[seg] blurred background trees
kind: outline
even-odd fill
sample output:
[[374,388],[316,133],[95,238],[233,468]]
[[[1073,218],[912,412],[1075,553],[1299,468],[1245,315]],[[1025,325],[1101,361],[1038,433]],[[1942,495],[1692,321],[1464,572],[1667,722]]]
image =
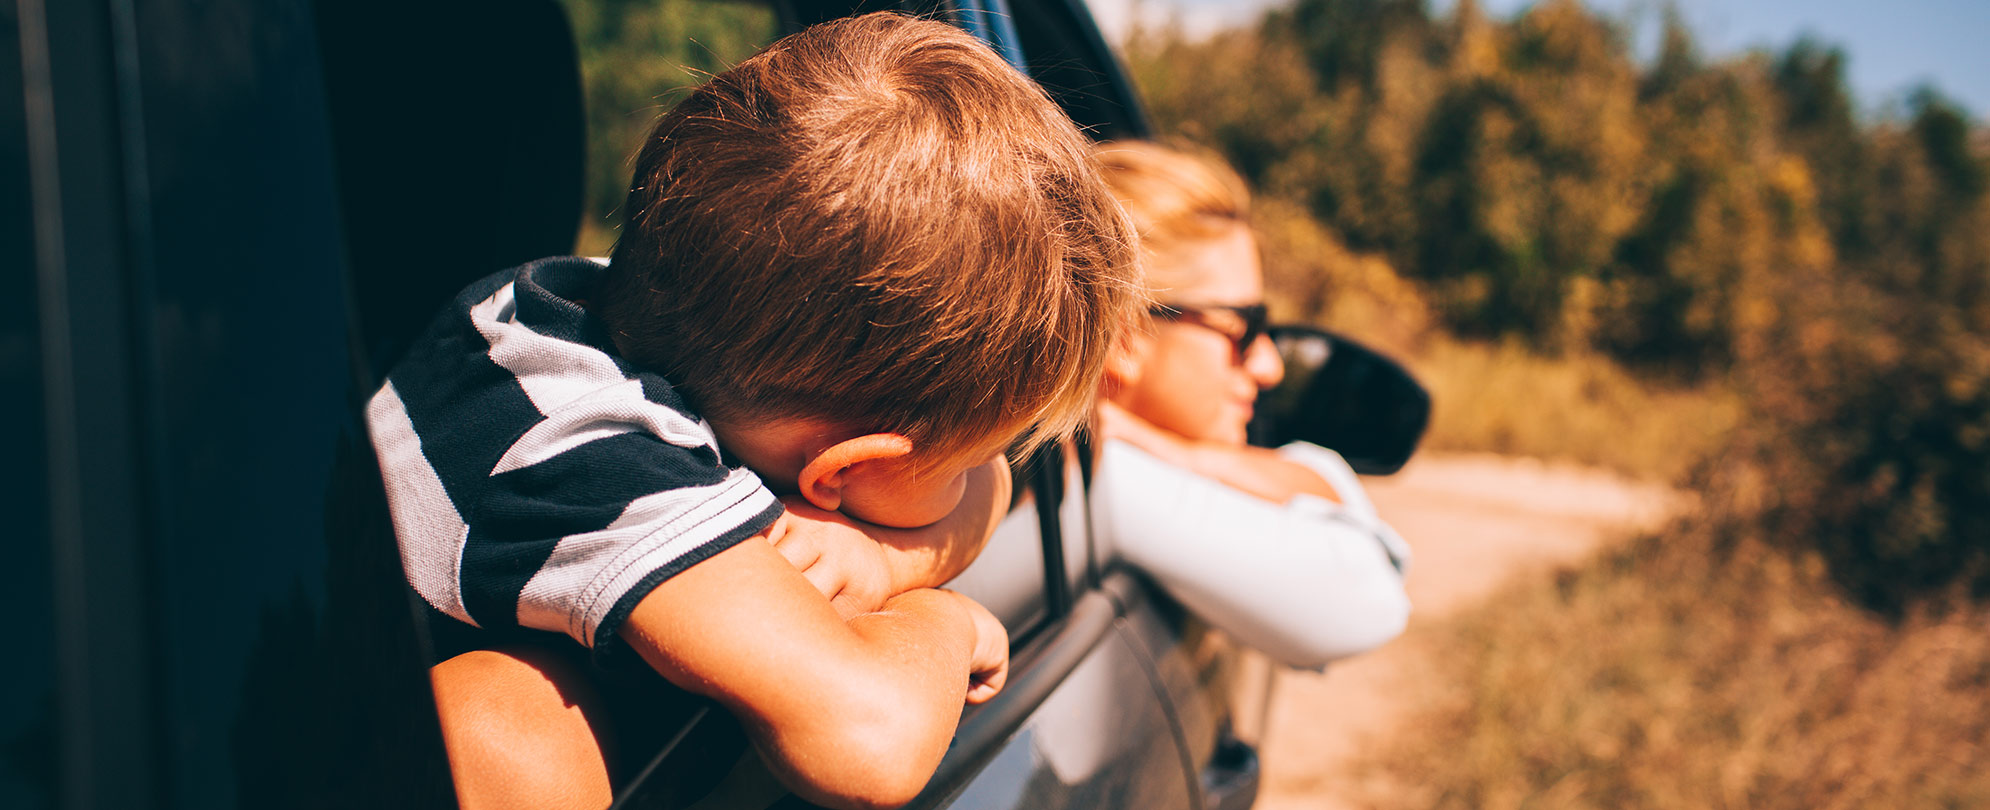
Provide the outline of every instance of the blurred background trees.
[[635,155],[658,118],[676,104],[686,90],[748,56],[776,38],[776,23],[770,8],[764,4],[715,0],[563,0],[575,37],[582,66],[588,143],[586,210],[577,251],[584,255],[606,256],[613,244]]
[[[1873,121],[1860,117],[1845,82],[1843,53],[1813,40],[1720,62],[1706,60],[1676,14],[1667,14],[1655,56],[1637,59],[1624,26],[1569,0],[1548,0],[1509,20],[1490,20],[1469,0],[1436,17],[1418,0],[1298,0],[1251,28],[1195,38],[1171,29],[1135,31],[1126,56],[1165,134],[1219,151],[1259,187],[1270,285],[1284,316],[1362,330],[1387,319],[1345,311],[1344,298],[1428,314],[1446,334],[1521,347],[1531,356],[1605,360],[1651,385],[1712,387],[1738,396],[1744,413],[1706,449],[1695,480],[1729,530],[1817,556],[1864,606],[1895,614],[1923,595],[1990,592],[1990,431],[1990,212],[1985,203],[1990,137],[1966,112],[1929,89]],[[1439,394],[1526,401],[1532,392],[1478,390]],[[1636,415],[1616,430],[1638,430]]]

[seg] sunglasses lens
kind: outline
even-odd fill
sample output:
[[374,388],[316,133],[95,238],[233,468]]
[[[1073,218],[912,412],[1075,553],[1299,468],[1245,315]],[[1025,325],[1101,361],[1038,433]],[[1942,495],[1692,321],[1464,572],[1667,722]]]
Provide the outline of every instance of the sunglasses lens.
[[1245,329],[1237,338],[1236,347],[1240,356],[1247,354],[1253,344],[1268,331],[1268,313],[1266,307],[1260,305],[1237,308],[1237,313],[1244,322]]
[[[1238,362],[1242,362],[1257,339],[1268,332],[1268,310],[1263,304],[1246,306],[1189,306],[1155,305],[1150,311],[1151,317],[1166,321],[1184,321],[1217,331],[1231,340]],[[1211,319],[1211,313],[1225,313],[1234,317],[1243,329],[1237,330],[1227,318]]]

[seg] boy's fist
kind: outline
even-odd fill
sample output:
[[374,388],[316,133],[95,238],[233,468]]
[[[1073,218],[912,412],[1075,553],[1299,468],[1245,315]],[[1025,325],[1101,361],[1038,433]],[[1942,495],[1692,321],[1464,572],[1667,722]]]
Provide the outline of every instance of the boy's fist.
[[959,599],[967,608],[975,629],[975,638],[970,667],[971,674],[966,699],[967,703],[978,704],[993,698],[1005,684],[1009,665],[1009,643],[1005,628],[993,614],[975,600],[951,591],[946,591]]
[[1008,510],[1011,492],[1006,461],[999,455],[968,472],[964,495],[954,511],[933,525],[910,529],[875,526],[838,512],[821,509],[800,496],[782,497],[786,512],[767,536],[776,549],[830,600],[844,619],[879,609],[887,598],[917,588],[938,587],[954,577],[978,555],[996,524]]
[[866,532],[864,526],[839,513],[820,509],[798,496],[782,498],[787,511],[777,529],[768,536],[778,552],[800,571],[833,605],[842,619],[847,619],[879,609],[888,598],[896,594],[884,548]]

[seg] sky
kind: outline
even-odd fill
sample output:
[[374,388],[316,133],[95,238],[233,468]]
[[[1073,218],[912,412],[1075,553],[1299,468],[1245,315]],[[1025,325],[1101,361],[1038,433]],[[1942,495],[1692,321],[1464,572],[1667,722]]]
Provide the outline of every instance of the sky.
[[[1990,119],[1990,17],[1990,0],[1674,0],[1706,57],[1718,59],[1744,52],[1753,47],[1785,48],[1804,33],[1842,48],[1848,56],[1848,77],[1861,110],[1877,115],[1904,101],[1916,86],[1929,83],[1971,112],[1979,123]],[[1191,33],[1252,22],[1262,9],[1291,0],[1088,0],[1109,38],[1122,36],[1138,14],[1152,23],[1177,17]],[[1654,51],[1660,25],[1659,4],[1651,0],[1583,0],[1587,5],[1608,15],[1634,20],[1641,56]],[[1532,0],[1480,0],[1487,14],[1504,17],[1532,5]],[[1447,14],[1456,0],[1426,0],[1435,14]]]

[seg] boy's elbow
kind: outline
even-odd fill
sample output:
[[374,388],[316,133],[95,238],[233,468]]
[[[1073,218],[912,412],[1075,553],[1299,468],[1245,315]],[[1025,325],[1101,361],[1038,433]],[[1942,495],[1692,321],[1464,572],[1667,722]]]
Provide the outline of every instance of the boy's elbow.
[[890,760],[877,760],[881,767],[869,772],[858,769],[834,773],[821,773],[805,776],[801,782],[788,785],[797,795],[811,803],[834,810],[887,810],[901,807],[913,800],[924,787],[928,774],[913,779],[901,770],[883,765]]
[[925,751],[891,738],[853,731],[822,741],[815,752],[792,752],[787,758],[788,786],[794,793],[812,803],[836,810],[876,810],[901,807],[913,800],[926,785],[937,765],[937,756],[927,760]]
[[923,711],[892,691],[872,689],[848,690],[844,698],[824,701],[839,708],[822,716],[828,723],[814,731],[776,741],[775,751],[788,788],[806,800],[829,808],[857,810],[900,807],[915,798],[928,782],[951,740],[958,707],[936,707]]

